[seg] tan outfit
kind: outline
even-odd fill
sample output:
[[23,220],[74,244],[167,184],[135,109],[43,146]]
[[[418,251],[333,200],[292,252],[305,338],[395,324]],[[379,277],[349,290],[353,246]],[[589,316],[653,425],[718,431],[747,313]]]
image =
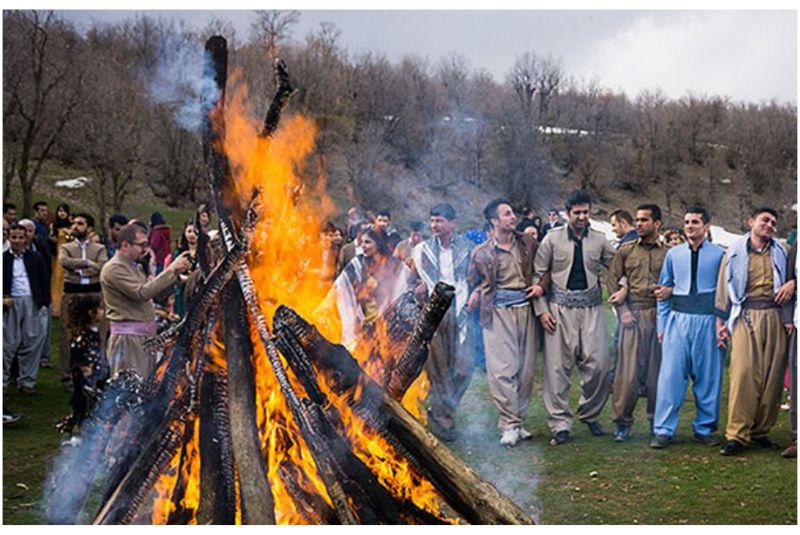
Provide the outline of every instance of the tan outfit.
[[[51,306],[54,317],[60,317],[61,311],[61,305],[64,289],[64,270],[60,263],[57,256],[53,265],[53,270],[51,278]],[[69,227],[60,227],[57,232],[56,253],[58,255],[60,251],[60,247],[67,243],[67,235],[69,231]],[[52,233],[52,224],[51,231]]]
[[[58,249],[58,263],[63,269],[63,294],[60,305],[59,348],[59,373],[64,384],[71,384],[72,378],[70,367],[70,342],[73,336],[73,331],[70,327],[72,320],[69,312],[73,301],[82,295],[89,294],[101,294],[99,282],[100,271],[108,259],[106,248],[102,245],[91,241],[87,237],[86,241],[82,243],[77,240],[64,243]],[[88,260],[96,263],[97,267],[89,267]],[[105,329],[101,329],[102,337],[105,333]]]
[[132,369],[138,372],[142,377],[147,378],[155,366],[155,355],[144,349],[143,344],[148,335],[115,334],[115,322],[130,324],[155,322],[155,314],[152,299],[177,283],[179,279],[174,271],[166,270],[154,279],[148,282],[147,277],[138,264],[127,261],[120,254],[116,254],[103,268],[100,278],[105,299],[106,318],[111,322],[112,333],[108,339],[107,354],[110,362],[112,378],[124,369]]
[[[748,276],[745,305],[734,326],[730,341],[728,420],[725,434],[727,439],[747,443],[767,435],[778,419],[787,356],[786,349],[787,339],[780,308],[776,306],[768,308],[754,308],[760,303],[767,305],[774,302],[773,275],[769,246],[758,252],[748,247]],[[721,265],[716,294],[716,309],[726,310],[730,303],[725,274],[729,257],[726,253]]]
[[499,416],[498,428],[503,432],[522,426],[523,416],[530,402],[535,364],[536,336],[535,319],[529,302],[514,306],[496,306],[495,299],[499,289],[522,290],[532,284],[533,262],[539,242],[528,235],[516,233],[511,249],[507,251],[497,245],[493,238],[474,250],[469,272],[470,287],[476,286],[480,296],[480,313],[486,356],[487,377],[491,395]]
[[[534,283],[541,281],[547,274],[551,277],[552,287],[548,294],[533,300],[537,317],[548,311],[556,320],[556,330],[553,335],[545,331],[544,352],[544,404],[547,414],[548,426],[553,434],[572,429],[573,415],[569,407],[570,375],[576,365],[581,377],[582,396],[579,401],[577,413],[580,420],[585,423],[596,421],[608,398],[609,343],[605,316],[600,296],[599,277],[601,266],[609,267],[616,251],[601,232],[587,227],[581,244],[586,290],[572,291],[568,289],[575,253],[576,244],[569,226],[552,229],[547,235],[538,250],[534,264]],[[575,305],[585,301],[585,306]]]
[[612,392],[612,403],[615,423],[630,426],[633,422],[633,414],[639,395],[639,384],[645,384],[647,393],[647,416],[652,421],[654,416],[659,367],[661,362],[661,346],[658,342],[656,328],[656,300],[653,293],[658,283],[667,248],[659,239],[652,245],[645,244],[640,238],[619,247],[606,276],[606,286],[610,295],[621,288],[619,281],[623,278],[627,279],[628,295],[626,302],[616,307],[619,313],[631,311],[636,321],[632,327],[626,328],[621,323],[617,351],[616,369]]

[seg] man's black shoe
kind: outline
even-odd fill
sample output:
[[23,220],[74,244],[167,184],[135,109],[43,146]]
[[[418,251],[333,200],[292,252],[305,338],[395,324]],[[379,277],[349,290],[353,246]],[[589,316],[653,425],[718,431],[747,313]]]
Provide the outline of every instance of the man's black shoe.
[[668,435],[662,434],[656,434],[650,443],[650,447],[656,449],[663,449],[667,447],[672,441],[672,437]]
[[556,433],[551,441],[551,444],[556,445],[561,445],[565,443],[569,440],[570,436],[569,431],[563,430]]
[[733,456],[738,454],[742,452],[744,448],[743,444],[735,440],[729,440],[720,451],[720,454],[724,456]]
[[761,445],[763,448],[767,448],[776,450],[780,449],[780,445],[774,440],[767,436],[761,436],[763,437],[754,438],[752,439],[754,443]]
[[613,434],[614,440],[617,442],[627,442],[630,438],[630,427],[626,425],[622,424],[618,424]]
[[698,433],[694,433],[693,440],[695,442],[711,447],[720,445],[720,440],[713,435],[703,435]]
[[597,437],[606,435],[606,433],[603,429],[601,425],[596,420],[591,422],[587,422],[587,426],[589,430],[592,435]]

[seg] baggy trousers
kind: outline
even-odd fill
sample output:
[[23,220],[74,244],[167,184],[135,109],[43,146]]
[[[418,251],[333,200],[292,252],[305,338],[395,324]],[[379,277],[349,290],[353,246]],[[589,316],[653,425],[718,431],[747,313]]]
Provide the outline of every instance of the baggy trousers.
[[608,370],[609,366],[609,344],[605,314],[602,305],[587,307],[567,307],[551,302],[549,306],[556,323],[556,330],[554,334],[545,333],[544,354],[544,406],[546,411],[548,427],[553,434],[563,431],[571,431],[573,418],[569,405],[570,376],[573,368],[577,366],[580,375],[582,394],[578,404],[577,413],[579,420],[585,423],[596,421],[609,396]]
[[661,347],[658,341],[656,326],[656,307],[632,309],[636,322],[632,327],[626,328],[620,324],[620,335],[617,350],[616,371],[612,391],[612,405],[615,423],[629,426],[633,424],[633,414],[639,395],[640,384],[646,385],[647,399],[647,416],[651,421],[654,416],[657,394],[658,374],[661,362]]
[[726,439],[747,443],[767,435],[776,422],[778,417],[787,357],[786,350],[787,337],[783,327],[778,309],[757,310],[745,309],[742,313],[742,317],[736,321],[731,338],[731,352],[729,372],[730,386]]
[[536,336],[534,313],[531,306],[522,307],[494,307],[492,314],[492,328],[483,328],[486,357],[487,377],[491,396],[498,413],[498,428],[502,432],[521,426],[524,414],[530,402],[535,364]]
[[674,311],[669,313],[665,324],[661,363],[657,385],[657,397],[654,422],[654,434],[674,436],[678,424],[679,412],[684,400],[689,379],[692,381],[692,391],[695,399],[696,415],[692,425],[693,431],[700,435],[709,435],[717,430],[720,410],[720,398],[724,352],[717,347],[716,332],[716,316],[707,314],[690,314]]
[[464,342],[459,344],[459,335],[455,311],[455,306],[451,306],[441,322],[430,344],[429,356],[425,368],[430,382],[429,401],[429,414],[434,423],[442,429],[452,429],[455,424],[455,415],[458,404],[469,386],[474,367],[474,360],[472,348],[473,341],[469,327]]
[[47,324],[48,308],[43,306],[37,309],[31,296],[13,297],[13,304],[3,311],[3,384],[4,388],[8,386],[12,362],[16,354],[19,364],[19,375],[17,379],[18,386],[30,388],[35,387],[43,344],[45,340],[45,329]]
[[795,327],[792,332],[789,342],[790,381],[790,409],[789,413],[790,425],[790,433],[793,440],[796,441],[797,435],[797,328]]
[[124,334],[112,334],[108,337],[107,352],[107,357],[109,361],[111,378],[115,377],[121,370],[131,369],[136,371],[146,380],[155,367],[156,361],[156,357],[154,353],[144,347],[144,343],[148,337],[144,336]]

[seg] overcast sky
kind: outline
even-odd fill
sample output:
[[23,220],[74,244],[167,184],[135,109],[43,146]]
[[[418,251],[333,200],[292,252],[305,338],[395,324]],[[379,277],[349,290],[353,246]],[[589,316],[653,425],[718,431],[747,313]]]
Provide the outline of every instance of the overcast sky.
[[[294,32],[294,40],[300,40],[324,21],[333,22],[341,31],[341,44],[352,54],[369,51],[382,52],[393,62],[410,53],[426,57],[433,62],[452,52],[465,56],[472,67],[486,69],[499,81],[503,80],[517,56],[526,51],[552,56],[560,61],[566,75],[585,80],[595,78],[605,87],[634,96],[641,90],[660,88],[671,97],[678,98],[687,94],[724,95],[740,101],[760,102],[774,99],[782,103],[797,103],[797,12],[788,10],[674,11],[572,10],[568,11],[518,10],[488,11],[420,10],[390,11],[342,10],[301,10],[300,21]],[[249,35],[252,11],[242,9],[234,11],[145,11],[150,14],[183,19],[199,29],[214,15],[232,21],[241,40]],[[95,22],[114,22],[131,15],[136,11],[62,10],[61,14],[85,27]],[[260,8],[267,8],[270,2],[263,2]],[[62,8],[73,7],[68,1]],[[683,8],[694,4],[684,2]]]

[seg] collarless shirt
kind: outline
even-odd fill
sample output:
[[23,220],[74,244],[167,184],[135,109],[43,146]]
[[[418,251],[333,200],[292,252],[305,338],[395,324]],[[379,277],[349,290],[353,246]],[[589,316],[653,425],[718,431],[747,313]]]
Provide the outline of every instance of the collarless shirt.
[[506,289],[521,289],[526,287],[525,281],[521,266],[522,262],[522,258],[519,241],[514,235],[512,239],[512,244],[509,250],[504,249],[498,245],[497,241],[493,237],[493,243],[495,251],[497,255],[496,287]]
[[453,242],[451,239],[450,246],[446,248],[442,246],[441,241],[438,241],[439,245],[439,268],[442,281],[451,285],[455,285],[455,278],[453,254]]
[[568,225],[567,228],[568,239],[574,243],[574,255],[572,264],[567,282],[567,290],[586,290],[588,286],[583,257],[583,241],[589,229],[588,224],[584,232],[582,238],[579,240],[573,231],[572,227]]
[[746,298],[752,298],[765,297],[772,298],[774,295],[772,261],[772,253],[771,248],[773,244],[772,240],[763,249],[758,250],[753,247],[749,237],[747,241],[748,261],[748,279],[746,291]]

